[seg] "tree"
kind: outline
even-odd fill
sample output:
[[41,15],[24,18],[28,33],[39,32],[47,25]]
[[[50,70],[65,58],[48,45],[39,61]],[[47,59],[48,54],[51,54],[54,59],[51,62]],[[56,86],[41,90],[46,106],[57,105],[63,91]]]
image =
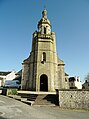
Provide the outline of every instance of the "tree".
[[89,74],[88,72],[85,78],[86,81],[89,82]]

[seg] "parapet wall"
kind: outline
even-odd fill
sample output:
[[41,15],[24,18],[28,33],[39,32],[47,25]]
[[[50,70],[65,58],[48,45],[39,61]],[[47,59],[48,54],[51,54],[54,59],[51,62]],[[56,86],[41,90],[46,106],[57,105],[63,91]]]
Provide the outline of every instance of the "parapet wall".
[[78,109],[89,109],[89,90],[59,90],[59,105],[61,108],[65,108]]

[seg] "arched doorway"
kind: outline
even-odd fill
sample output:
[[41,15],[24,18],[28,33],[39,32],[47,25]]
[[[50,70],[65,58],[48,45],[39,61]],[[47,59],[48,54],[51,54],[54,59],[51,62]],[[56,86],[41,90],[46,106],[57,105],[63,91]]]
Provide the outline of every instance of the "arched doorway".
[[40,91],[48,91],[48,79],[47,75],[44,74],[40,76]]

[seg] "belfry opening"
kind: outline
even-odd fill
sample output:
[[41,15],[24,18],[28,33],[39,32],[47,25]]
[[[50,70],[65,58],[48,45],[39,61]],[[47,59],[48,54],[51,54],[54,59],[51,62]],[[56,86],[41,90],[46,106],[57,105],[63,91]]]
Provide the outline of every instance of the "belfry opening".
[[48,91],[48,79],[47,75],[44,74],[40,76],[40,91]]

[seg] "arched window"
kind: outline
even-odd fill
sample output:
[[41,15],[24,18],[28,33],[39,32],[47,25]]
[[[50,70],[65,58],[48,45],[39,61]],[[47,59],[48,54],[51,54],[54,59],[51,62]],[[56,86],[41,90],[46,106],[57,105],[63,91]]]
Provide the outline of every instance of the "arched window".
[[67,82],[67,78],[65,78],[65,82]]
[[42,61],[43,63],[46,62],[46,53],[44,51],[42,54]]

